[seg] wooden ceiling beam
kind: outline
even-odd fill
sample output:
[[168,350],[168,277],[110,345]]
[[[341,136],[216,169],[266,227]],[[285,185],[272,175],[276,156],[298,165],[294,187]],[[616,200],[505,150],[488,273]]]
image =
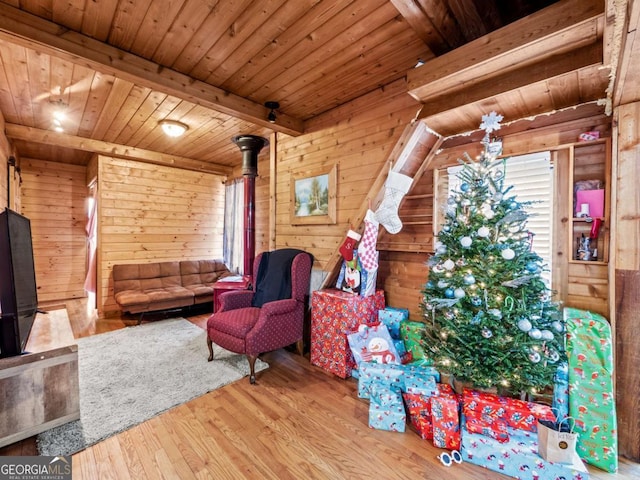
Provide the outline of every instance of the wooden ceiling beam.
[[457,88],[462,84],[469,85],[512,69],[521,64],[528,63],[593,43],[601,37],[604,12],[604,0],[568,0],[557,3],[477,39],[446,54],[431,60],[407,73],[408,92],[416,99],[425,102],[432,97]]
[[227,176],[231,175],[233,169],[229,166],[210,163],[187,158],[99,140],[95,140],[68,134],[7,123],[5,127],[5,133],[8,138],[55,146],[62,147],[111,156],[141,161],[147,163]]
[[84,35],[0,2],[0,39],[73,62],[122,79],[163,92],[176,97],[273,130],[296,136],[305,132],[302,120],[279,113],[275,124],[267,121],[269,110],[264,106],[216,87]]
[[[640,98],[640,65],[638,61],[640,53],[640,35],[637,30],[640,25],[640,2],[631,2],[627,5],[623,3],[616,5],[616,18],[612,20],[614,22],[612,36],[611,50],[615,50],[615,65],[616,70],[612,79],[613,83],[608,92],[612,99],[612,107],[615,108],[623,104],[637,102]],[[619,38],[616,34],[619,29]]]
[[450,91],[443,95],[427,100],[424,104],[418,116],[419,119],[427,119],[435,115],[517,90],[535,83],[552,79],[580,69],[602,65],[603,51],[603,44],[598,42],[574,51],[557,55],[530,65],[480,81],[466,88],[462,85],[461,89],[457,91]]
[[457,29],[453,28],[449,29],[447,38],[437,29],[433,21],[428,14],[438,15],[443,22],[451,23],[454,21],[447,17],[446,9],[442,9],[440,2],[425,2],[432,4],[427,6],[427,11],[421,4],[426,0],[391,0],[391,2],[408,24],[435,55],[441,55],[462,44],[464,39]]

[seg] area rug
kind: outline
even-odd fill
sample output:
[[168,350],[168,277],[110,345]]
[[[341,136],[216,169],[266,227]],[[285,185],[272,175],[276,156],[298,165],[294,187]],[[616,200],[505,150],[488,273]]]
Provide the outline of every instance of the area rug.
[[[55,456],[70,455],[198,396],[240,379],[249,374],[249,365],[245,356],[232,353],[214,345],[214,361],[207,362],[206,331],[184,319],[171,319],[126,328],[111,332],[78,339],[80,407],[80,419],[49,430],[38,435],[37,444],[40,455]],[[269,365],[257,359],[256,372],[265,369]]]

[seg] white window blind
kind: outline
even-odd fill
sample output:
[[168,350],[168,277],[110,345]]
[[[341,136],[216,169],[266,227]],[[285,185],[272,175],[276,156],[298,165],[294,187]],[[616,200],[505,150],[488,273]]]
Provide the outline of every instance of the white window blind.
[[[505,174],[503,187],[514,186],[507,195],[516,197],[517,202],[534,202],[527,206],[526,210],[530,215],[527,222],[527,228],[534,234],[533,241],[533,249],[542,259],[548,271],[543,272],[542,277],[547,284],[551,286],[552,252],[553,213],[553,193],[554,189],[552,165],[550,159],[549,151],[507,158],[505,162]],[[449,194],[457,189],[461,183],[457,174],[464,166],[455,166],[447,169],[446,174],[440,176],[446,178]],[[441,207],[446,204],[446,198],[439,202]]]

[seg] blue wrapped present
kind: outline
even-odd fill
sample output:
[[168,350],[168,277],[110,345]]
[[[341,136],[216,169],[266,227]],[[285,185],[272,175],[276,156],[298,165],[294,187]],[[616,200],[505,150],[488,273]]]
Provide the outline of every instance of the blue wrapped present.
[[392,339],[396,351],[400,359],[400,363],[408,363],[410,358],[407,351],[403,340],[401,339]]
[[370,398],[370,387],[376,382],[387,385],[390,389],[400,390],[403,384],[401,378],[405,374],[400,365],[392,364],[381,364],[370,362],[361,362],[359,366],[358,393],[358,397],[366,399]]
[[568,364],[565,362],[558,365],[558,368],[554,377],[554,386],[553,393],[552,408],[556,414],[558,420],[566,418],[569,414],[569,377]]
[[407,393],[423,395],[429,397],[437,394],[436,380],[434,376],[421,372],[409,372],[404,375],[404,387],[402,391]]
[[440,382],[440,373],[433,367],[429,366],[408,364],[404,365],[396,364],[381,364],[370,362],[361,362],[359,366],[358,396],[365,399],[370,397],[370,386],[375,382],[379,382],[399,391],[406,391],[406,385],[407,381],[412,385],[421,379],[425,382],[430,382],[427,378],[432,377],[435,382]]
[[401,393],[398,389],[391,388],[383,383],[375,382],[370,387],[369,427],[381,430],[400,432],[404,432],[406,427],[406,415]]
[[520,480],[552,480],[556,479],[575,480],[587,480],[590,476],[584,464],[576,453],[572,464],[551,463],[541,458],[538,454],[537,433],[507,427],[509,439],[506,443],[502,443],[495,439],[478,433],[471,433],[463,425],[461,451],[463,460]]
[[387,307],[384,309],[378,311],[378,318],[380,322],[386,325],[393,339],[400,339],[400,323],[409,318],[409,310],[400,308]]

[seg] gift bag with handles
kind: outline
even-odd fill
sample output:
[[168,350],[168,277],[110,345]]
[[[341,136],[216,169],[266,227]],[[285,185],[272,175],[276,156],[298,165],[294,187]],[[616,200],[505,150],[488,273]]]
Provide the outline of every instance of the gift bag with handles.
[[573,432],[574,428],[569,421],[574,419],[571,417],[566,417],[555,421],[545,420],[538,420],[538,452],[541,457],[549,462],[556,463],[572,464],[576,456],[577,458],[576,445],[578,434]]

